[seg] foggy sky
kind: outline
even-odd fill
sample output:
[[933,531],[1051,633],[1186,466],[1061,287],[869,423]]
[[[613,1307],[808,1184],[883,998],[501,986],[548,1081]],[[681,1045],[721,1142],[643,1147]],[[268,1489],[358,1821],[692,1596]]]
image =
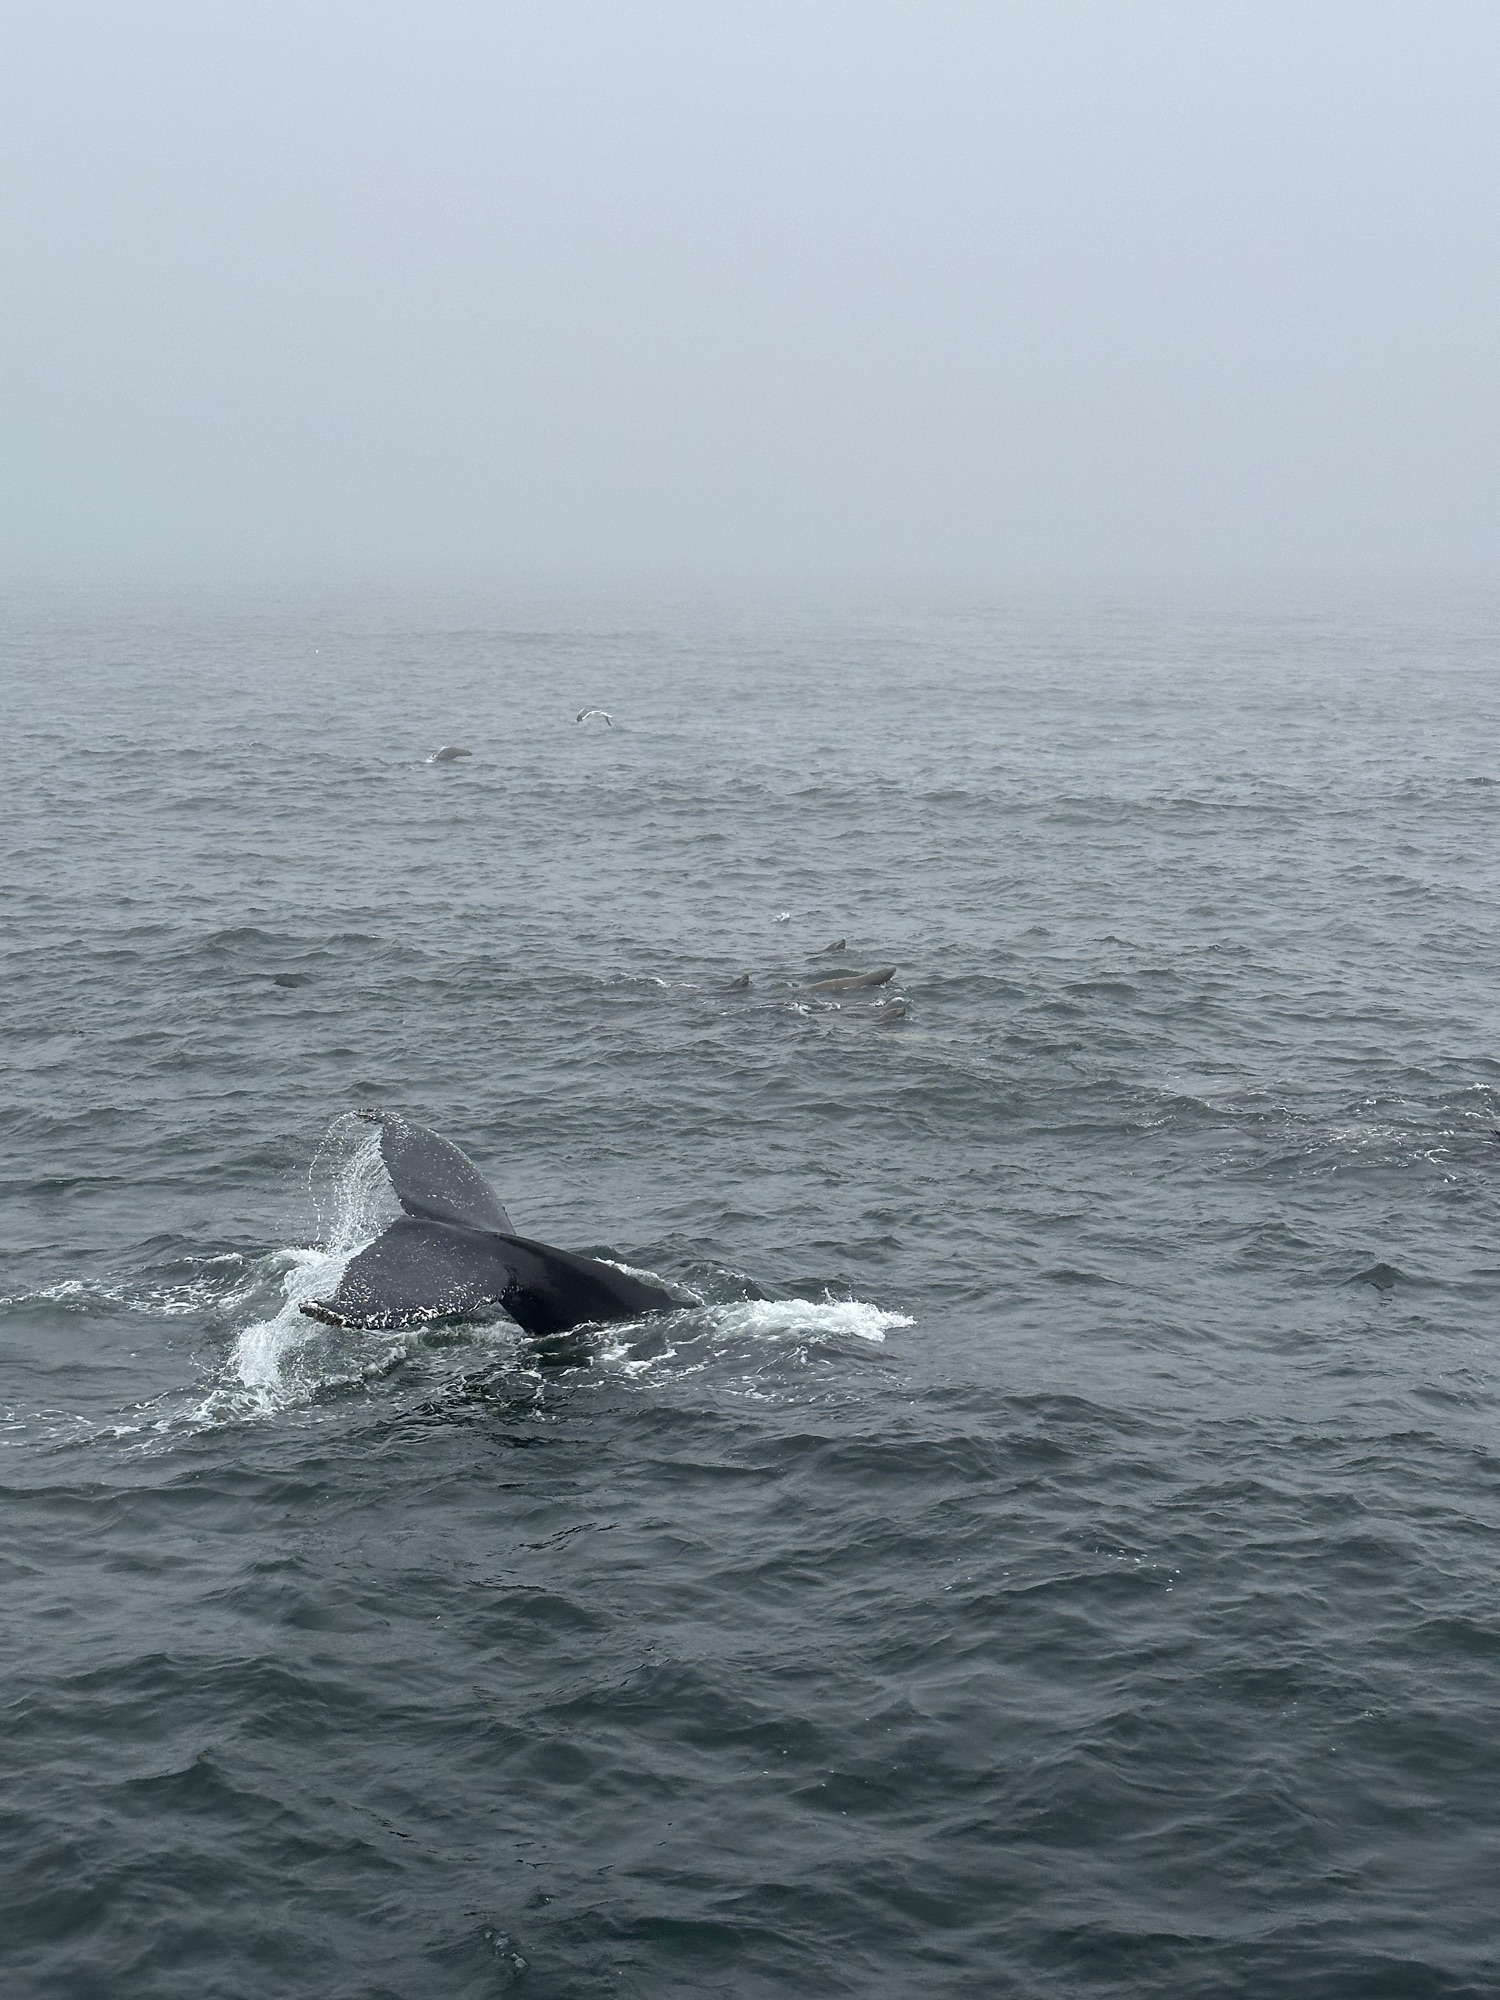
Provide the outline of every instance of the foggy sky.
[[8,9],[0,58],[0,577],[590,577],[1012,580],[1219,575],[1494,575],[1499,540],[1500,10],[1492,0],[1116,0],[893,4],[893,0],[190,0],[184,4],[47,2]]

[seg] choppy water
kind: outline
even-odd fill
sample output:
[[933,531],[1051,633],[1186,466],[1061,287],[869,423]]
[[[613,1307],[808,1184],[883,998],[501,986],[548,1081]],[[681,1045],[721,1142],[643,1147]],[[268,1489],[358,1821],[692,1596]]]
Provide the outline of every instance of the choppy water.
[[[1500,1442],[1500,1012],[1497,607],[1482,601],[831,612],[510,610],[474,599],[351,607],[25,600],[5,622],[3,1115],[0,1973],[7,1993],[83,1996],[779,1995],[1452,1996],[1500,1986]],[[373,1100],[432,1123],[473,1153],[524,1231],[661,1274],[688,1303],[661,1328],[600,1334],[589,1367],[545,1366],[503,1327],[350,1336],[295,1313],[379,1225],[383,1191],[345,1113]],[[796,991],[795,981],[895,961],[910,1015],[896,1027]]]

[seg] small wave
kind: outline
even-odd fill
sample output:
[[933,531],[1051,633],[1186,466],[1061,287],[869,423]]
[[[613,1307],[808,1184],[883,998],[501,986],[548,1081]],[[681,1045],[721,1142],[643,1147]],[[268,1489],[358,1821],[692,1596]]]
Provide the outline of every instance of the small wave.
[[180,1317],[212,1311],[232,1311],[250,1300],[261,1280],[262,1272],[237,1253],[226,1253],[203,1260],[200,1273],[183,1279],[136,1285],[73,1278],[60,1280],[36,1291],[0,1297],[0,1309],[50,1303],[83,1314],[101,1308],[111,1311],[121,1310],[157,1317]]

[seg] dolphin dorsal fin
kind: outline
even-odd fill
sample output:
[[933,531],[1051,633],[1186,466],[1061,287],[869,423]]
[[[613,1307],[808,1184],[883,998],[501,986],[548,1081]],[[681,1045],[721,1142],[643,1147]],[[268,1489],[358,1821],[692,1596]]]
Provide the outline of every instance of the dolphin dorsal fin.
[[393,1113],[366,1109],[359,1116],[379,1124],[382,1157],[401,1207],[408,1215],[425,1220],[514,1234],[510,1218],[483,1174],[454,1143]]

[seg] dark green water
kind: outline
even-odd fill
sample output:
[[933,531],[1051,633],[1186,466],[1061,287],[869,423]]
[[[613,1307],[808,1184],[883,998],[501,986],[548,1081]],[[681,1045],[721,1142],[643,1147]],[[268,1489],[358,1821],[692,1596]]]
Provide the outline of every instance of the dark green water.
[[[1,1443],[0,1981],[24,1996],[915,1995],[1340,2000],[1493,1994],[1500,1982],[1499,1612],[1500,696],[1492,603],[1414,601],[825,613],[510,608],[476,599],[374,605],[16,601],[4,624]],[[522,1231],[653,1270],[695,1299],[650,1340],[600,1333],[584,1366],[544,1365],[504,1326],[349,1336],[294,1311],[378,1225],[379,1197],[343,1114],[373,1100],[437,1126],[483,1165]],[[893,963],[900,1024],[796,990],[816,973]]]

